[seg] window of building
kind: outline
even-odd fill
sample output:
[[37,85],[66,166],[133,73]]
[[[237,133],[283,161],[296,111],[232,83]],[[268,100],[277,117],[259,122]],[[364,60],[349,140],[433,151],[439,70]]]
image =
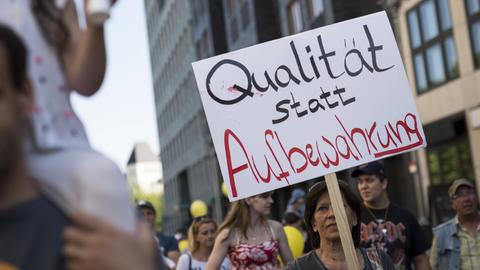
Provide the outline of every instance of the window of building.
[[463,112],[423,126],[426,138],[429,143],[426,149],[428,170],[430,178],[429,197],[433,224],[437,224],[449,219],[455,214],[451,207],[447,191],[452,182],[459,178],[465,178],[471,180],[475,179],[473,160],[471,154],[471,146],[469,142],[468,129],[467,123],[464,112]]
[[246,29],[250,23],[250,12],[248,2],[247,0],[243,0],[242,2],[241,13],[242,25],[242,29]]
[[309,0],[307,1],[308,5],[308,11],[310,20],[313,20],[324,12],[324,0]]
[[226,6],[227,14],[229,17],[234,16],[236,7],[236,0],[226,0]]
[[160,10],[162,10],[164,6],[165,0],[158,0],[158,6]]
[[417,92],[421,94],[450,80],[457,78],[459,75],[457,54],[453,36],[449,2],[448,0],[424,0],[419,4],[407,13],[407,19],[414,67]]
[[297,33],[303,30],[303,20],[301,6],[299,0],[294,0],[289,4],[288,9],[289,25],[289,29],[291,34]]
[[231,18],[230,23],[230,28],[231,38],[232,42],[235,42],[238,38],[238,30],[237,19],[235,16]]
[[468,20],[470,27],[470,32],[474,61],[476,68],[480,68],[480,0],[465,0]]
[[196,42],[196,47],[198,59],[202,59],[206,58],[210,56],[209,41],[209,36],[208,31],[204,31],[201,38]]
[[472,165],[471,155],[469,145],[467,140],[459,140],[455,142],[430,149],[428,149],[428,162],[431,184],[434,185],[449,184],[459,178],[474,179],[474,173]]
[[226,17],[225,19],[228,24],[230,32],[230,37],[232,42],[234,42],[238,39],[239,31],[239,27],[237,23],[237,1],[239,0],[225,0],[226,8]]

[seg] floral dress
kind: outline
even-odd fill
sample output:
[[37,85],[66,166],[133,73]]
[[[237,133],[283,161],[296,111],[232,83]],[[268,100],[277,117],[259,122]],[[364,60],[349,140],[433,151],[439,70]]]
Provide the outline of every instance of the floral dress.
[[238,237],[237,243],[229,248],[229,252],[228,253],[230,261],[232,265],[232,270],[267,270],[276,269],[279,267],[279,263],[277,259],[279,252],[279,242],[274,238],[273,230],[270,228],[265,230],[270,233],[271,239],[262,243],[256,244],[249,244],[241,241],[241,237]]

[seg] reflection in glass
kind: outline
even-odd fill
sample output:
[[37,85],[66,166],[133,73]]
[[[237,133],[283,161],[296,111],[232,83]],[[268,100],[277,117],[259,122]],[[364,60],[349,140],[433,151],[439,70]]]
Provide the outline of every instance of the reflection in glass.
[[313,13],[313,17],[315,17],[322,13],[323,13],[324,9],[324,5],[323,1],[325,0],[311,0],[311,4]]
[[474,173],[471,156],[470,149],[469,145],[466,143],[464,143],[459,145],[458,149],[462,166],[463,166],[464,174],[466,178],[471,180],[474,179]]
[[414,62],[415,70],[416,84],[417,90],[419,93],[423,92],[428,89],[425,69],[424,62],[422,54],[418,54],[414,56]]
[[428,69],[428,75],[432,86],[438,85],[446,80],[445,76],[443,59],[440,45],[438,44],[437,44],[427,49],[426,54],[426,58]]
[[420,46],[421,42],[419,27],[418,19],[416,10],[413,10],[408,13],[408,20],[410,36],[411,45],[413,49],[415,49]]
[[244,1],[242,5],[241,12],[242,24],[242,28],[245,29],[246,29],[250,22],[250,12],[249,8],[248,3],[247,1]]
[[434,3],[432,0],[428,0],[423,3],[420,7],[420,16],[422,27],[423,33],[423,37],[425,42],[429,41],[434,38],[438,35],[439,31],[437,23],[437,16]]
[[467,7],[469,15],[472,15],[480,11],[480,0],[467,0]]
[[446,30],[450,29],[452,25],[451,22],[450,12],[449,5],[449,1],[447,0],[439,0],[440,17],[441,21],[442,30]]
[[432,185],[437,185],[441,184],[441,179],[439,161],[438,155],[434,152],[430,152],[429,154],[428,152],[428,165],[430,174],[430,178]]
[[450,37],[445,40],[445,50],[447,67],[447,71],[449,78],[453,78],[458,76],[459,75],[457,58],[456,53],[456,49],[454,41],[452,37]]
[[296,1],[291,4],[289,8],[290,26],[291,33],[296,33],[300,32],[303,28],[303,23],[301,7],[299,1]]
[[458,162],[458,154],[454,145],[447,147],[441,151],[440,156],[442,167],[443,174],[446,181],[448,183],[452,182],[457,179],[460,178],[460,168]]
[[470,27],[472,27],[471,31],[473,46],[473,51],[475,59],[477,64],[480,64],[480,22],[476,22]]

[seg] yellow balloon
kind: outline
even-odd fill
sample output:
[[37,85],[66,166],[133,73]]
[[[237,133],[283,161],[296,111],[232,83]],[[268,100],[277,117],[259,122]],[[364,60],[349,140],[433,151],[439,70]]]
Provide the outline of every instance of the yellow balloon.
[[299,257],[303,254],[304,246],[304,241],[303,237],[301,233],[297,228],[290,226],[283,226],[284,230],[287,237],[289,247],[291,251],[294,258],[295,259]]
[[224,183],[226,182],[223,182],[221,188],[221,190],[224,195],[224,196],[228,197],[228,193],[226,184]]
[[202,200],[195,200],[191,205],[190,207],[190,211],[192,215],[194,218],[197,217],[205,216],[206,215],[208,211],[207,206]]
[[188,248],[188,240],[184,240],[186,239],[179,241],[178,244],[179,249],[180,253],[181,253]]

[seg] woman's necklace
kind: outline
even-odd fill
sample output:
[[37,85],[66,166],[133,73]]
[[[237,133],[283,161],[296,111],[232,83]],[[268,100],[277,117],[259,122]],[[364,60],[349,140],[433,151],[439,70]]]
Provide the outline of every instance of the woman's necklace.
[[385,211],[384,217],[382,222],[379,222],[377,218],[368,206],[364,205],[367,210],[368,213],[370,214],[374,221],[380,224],[385,223],[387,220],[388,214],[390,203],[388,203],[388,204]]

